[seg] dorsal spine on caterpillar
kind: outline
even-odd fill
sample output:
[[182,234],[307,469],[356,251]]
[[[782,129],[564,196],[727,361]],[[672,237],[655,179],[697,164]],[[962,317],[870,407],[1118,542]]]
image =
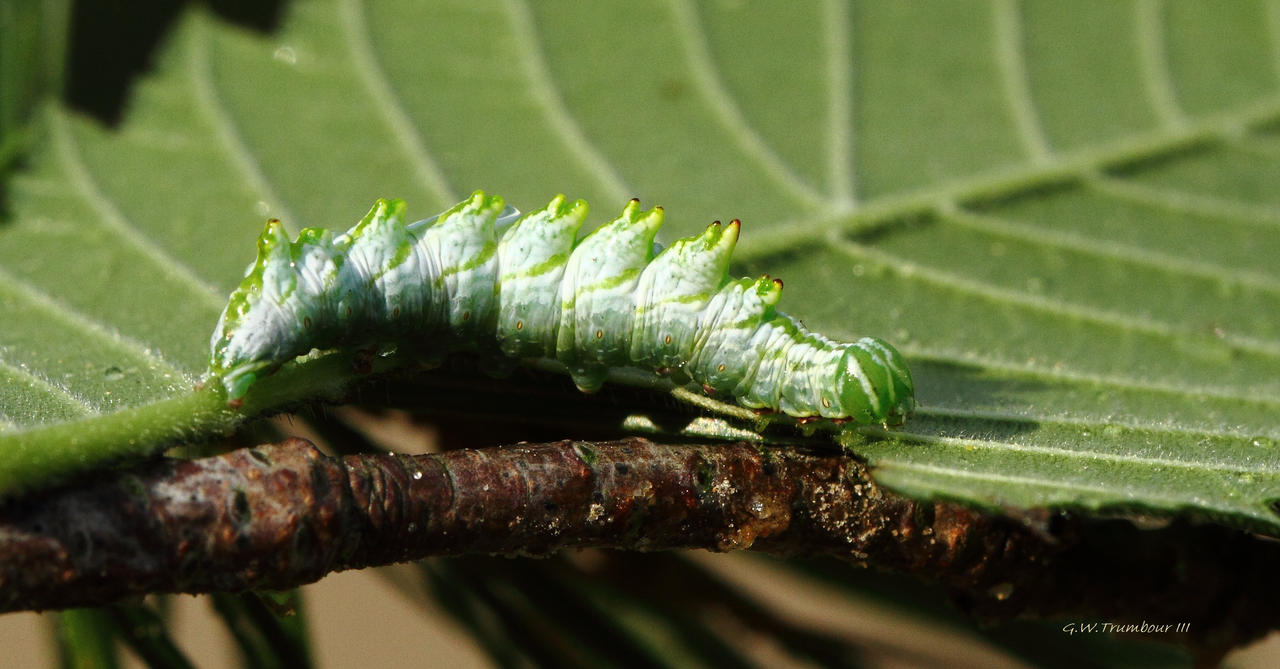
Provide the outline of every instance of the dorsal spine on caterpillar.
[[661,207],[644,212],[633,199],[618,217],[579,241],[576,236],[587,214],[587,203],[557,196],[547,207],[520,217],[499,198],[478,192],[437,217],[405,225],[401,200],[380,200],[356,226],[336,238],[326,230],[306,228],[291,242],[278,221],[269,221],[258,241],[258,255],[230,299],[211,340],[210,376],[224,385],[230,403],[238,404],[256,380],[311,349],[396,342],[442,351],[460,348],[494,349],[511,358],[551,358],[563,364],[581,390],[597,390],[612,367],[631,367],[654,372],[680,370],[695,386],[730,398],[745,407],[866,424],[900,424],[915,407],[913,381],[899,352],[872,336],[842,344],[808,331],[798,320],[776,310],[783,282],[770,278],[730,280],[727,269],[740,225],[713,223],[699,236],[677,240],[655,257],[654,238],[664,218]]

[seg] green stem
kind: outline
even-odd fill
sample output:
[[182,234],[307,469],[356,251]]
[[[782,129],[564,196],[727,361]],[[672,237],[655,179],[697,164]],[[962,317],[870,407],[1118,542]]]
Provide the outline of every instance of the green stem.
[[[210,383],[191,393],[153,403],[71,422],[50,425],[0,436],[0,498],[57,484],[73,476],[111,465],[151,457],[174,445],[193,442],[228,433],[250,418],[310,399],[336,397],[348,383],[360,377],[352,371],[351,355],[335,354],[297,364],[288,365],[277,374],[260,381],[242,405],[236,409],[227,405],[225,392],[218,383]],[[384,371],[388,365],[377,364],[374,371]]]

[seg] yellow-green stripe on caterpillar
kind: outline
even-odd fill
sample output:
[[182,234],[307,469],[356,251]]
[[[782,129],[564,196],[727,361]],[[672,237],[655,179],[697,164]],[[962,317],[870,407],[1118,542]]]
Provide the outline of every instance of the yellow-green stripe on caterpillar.
[[326,230],[307,228],[291,241],[277,221],[270,221],[258,241],[258,254],[222,315],[212,336],[209,376],[224,386],[230,404],[238,405],[257,379],[315,348],[417,342],[426,350],[492,350],[513,358],[558,360],[584,392],[598,389],[611,368],[626,367],[686,380],[690,386],[731,399],[743,407],[860,424],[900,425],[915,407],[913,381],[902,357],[891,345],[870,336],[845,344],[808,331],[799,321],[775,309],[783,284],[773,278],[730,279],[727,270],[740,225],[713,223],[699,236],[678,240],[657,254],[653,240],[664,218],[661,207],[643,212],[633,199],[619,217],[578,241],[577,234],[587,214],[587,203],[558,196],[546,207],[522,216],[499,198],[479,192],[438,216],[405,225],[402,200],[379,200],[357,226],[336,237]]

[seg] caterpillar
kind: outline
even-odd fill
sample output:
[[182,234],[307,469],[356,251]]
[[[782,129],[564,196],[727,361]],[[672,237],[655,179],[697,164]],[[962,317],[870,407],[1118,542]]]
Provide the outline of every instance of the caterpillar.
[[626,367],[668,377],[749,408],[784,413],[797,418],[899,426],[915,407],[913,382],[902,356],[886,342],[869,336],[844,344],[809,331],[796,319],[776,309],[784,284],[775,278],[731,279],[727,270],[741,223],[712,223],[701,235],[677,240],[661,252],[653,240],[665,217],[661,207],[642,212],[638,199],[628,202],[621,215],[580,240],[576,237],[588,213],[587,203],[558,195],[544,208],[522,216],[498,197],[479,192],[437,216],[405,225],[403,200],[379,199],[364,218],[342,235],[307,227],[292,241],[277,220],[269,220],[257,243],[257,256],[232,294],[212,336],[208,378],[220,382],[231,405],[238,406],[257,380],[316,348],[394,343],[439,351],[470,349],[518,359],[558,360],[583,392],[599,389],[611,368]]

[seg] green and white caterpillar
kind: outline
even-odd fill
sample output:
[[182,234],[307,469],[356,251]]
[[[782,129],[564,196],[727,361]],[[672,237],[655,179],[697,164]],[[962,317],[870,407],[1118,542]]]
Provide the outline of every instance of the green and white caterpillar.
[[209,377],[223,384],[230,404],[238,405],[257,379],[310,350],[393,343],[438,352],[462,349],[496,352],[515,359],[548,359],[560,362],[582,391],[598,390],[611,368],[626,367],[662,375],[751,408],[784,412],[798,418],[820,418],[864,424],[901,424],[915,407],[912,378],[898,351],[872,336],[842,344],[807,330],[798,320],[774,309],[781,296],[782,281],[770,278],[730,280],[727,271],[740,223],[714,223],[698,236],[678,240],[658,254],[653,240],[664,218],[661,207],[644,212],[633,199],[618,217],[579,241],[576,236],[587,215],[587,203],[558,196],[545,208],[522,216],[499,198],[478,191],[467,200],[430,219],[404,225],[402,200],[379,200],[357,226],[336,237],[324,229],[306,228],[292,242],[277,220],[269,221],[258,241],[258,254],[222,315],[212,337]]

